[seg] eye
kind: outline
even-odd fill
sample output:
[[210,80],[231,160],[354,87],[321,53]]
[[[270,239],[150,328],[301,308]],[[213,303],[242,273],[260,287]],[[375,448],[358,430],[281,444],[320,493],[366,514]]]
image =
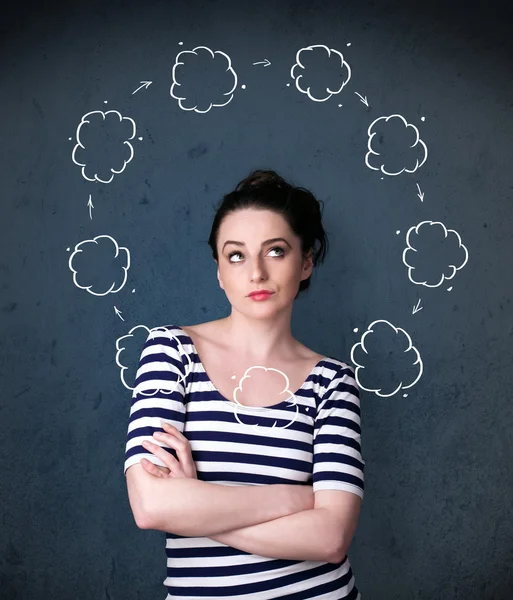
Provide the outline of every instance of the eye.
[[[241,252],[235,251],[228,255],[229,263],[230,261],[233,265],[242,261],[233,261],[231,260],[232,256],[238,255],[243,256]],[[281,252],[280,253],[276,258],[280,258],[284,256],[285,252],[284,248],[277,246],[278,247],[274,247],[269,251],[273,251],[277,250]]]

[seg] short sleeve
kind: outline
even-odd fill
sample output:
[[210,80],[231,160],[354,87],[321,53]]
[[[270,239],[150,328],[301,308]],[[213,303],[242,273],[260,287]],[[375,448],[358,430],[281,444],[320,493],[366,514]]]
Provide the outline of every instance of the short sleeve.
[[313,492],[320,490],[345,490],[356,494],[363,499],[364,493],[364,472],[365,464],[361,452],[361,424],[359,390],[352,367],[342,364],[330,382],[319,404],[315,420],[313,451]]
[[125,451],[124,474],[132,464],[140,463],[143,457],[157,465],[164,467],[166,466],[161,460],[141,445],[143,439],[162,446],[176,458],[176,452],[153,437],[154,431],[163,431],[161,423],[165,421],[175,426],[182,433],[184,429],[185,417],[185,368],[180,349],[182,344],[165,328],[155,328],[150,331],[141,353],[132,396]]

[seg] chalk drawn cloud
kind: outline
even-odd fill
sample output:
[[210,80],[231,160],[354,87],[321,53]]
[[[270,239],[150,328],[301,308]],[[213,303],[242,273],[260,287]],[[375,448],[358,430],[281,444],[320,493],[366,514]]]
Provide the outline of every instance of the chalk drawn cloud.
[[408,268],[408,277],[412,283],[429,287],[438,287],[446,280],[452,279],[458,270],[462,269],[467,264],[468,258],[468,250],[462,242],[460,235],[453,229],[447,229],[443,223],[431,221],[422,221],[417,225],[410,228],[406,235],[406,247],[403,252],[403,262]]
[[219,107],[226,106],[233,98],[233,92],[237,85],[237,75],[231,64],[230,56],[219,50],[214,51],[204,46],[199,46],[190,51],[188,50],[181,51],[176,57],[172,72],[172,84],[170,90],[170,95],[177,100],[181,109],[188,111],[194,111],[198,113],[208,113],[212,107]]
[[[115,175],[122,173],[134,155],[134,149],[130,141],[136,136],[136,123],[129,117],[123,117],[116,109],[105,112],[99,111],[91,111],[83,116],[76,132],[77,143],[72,151],[72,159],[74,163],[81,167],[82,176],[88,181],[95,181],[107,184],[113,181]],[[110,166],[114,162],[116,167]]]
[[[137,325],[130,330],[128,334],[121,337],[116,340],[116,363],[120,368],[120,375],[121,381],[125,388],[133,391],[137,386],[132,386],[131,382],[135,382],[139,362],[136,357],[141,355],[140,349],[144,347],[146,340],[153,339],[158,343],[159,334],[162,333],[166,340],[169,339],[169,331],[164,327],[157,327],[150,329],[144,325]],[[142,379],[137,387],[137,394],[144,396],[154,396],[158,394],[170,394],[177,389],[178,385],[184,384],[186,375],[177,370],[173,370],[172,363],[165,363],[169,365],[169,369],[178,375],[177,380],[169,380],[163,379],[159,381],[159,389],[149,386],[150,381],[146,382]],[[192,363],[190,358],[184,351],[183,354],[187,359],[190,367],[192,368]],[[180,340],[174,336],[170,336],[177,341],[179,347],[182,347]],[[155,380],[151,379],[152,386]],[[144,365],[140,368],[144,371]],[[151,352],[151,345],[148,351]]]
[[412,340],[407,332],[385,320],[376,320],[370,324],[361,337],[361,341],[353,346],[351,352],[351,360],[356,365],[355,376],[360,387],[364,390],[372,392],[382,397],[390,397],[400,390],[410,388],[417,383],[423,373],[423,364],[419,352],[413,345]]
[[296,88],[302,93],[307,95],[312,101],[323,102],[342,91],[343,87],[350,81],[351,71],[349,64],[345,61],[341,52],[323,45],[310,45],[299,50],[296,54],[296,63],[291,67],[290,75],[295,81]]
[[387,175],[395,176],[404,172],[413,173],[425,163],[428,153],[426,144],[421,140],[418,129],[413,125],[408,123],[402,115],[394,114],[393,115],[380,117],[372,122],[368,129],[368,151],[365,158],[366,165],[371,169],[378,170]]
[[126,283],[128,270],[130,266],[130,253],[128,248],[119,246],[115,239],[108,235],[100,235],[90,240],[85,240],[77,244],[69,259],[69,267],[73,274],[73,281],[77,287],[97,296],[104,296],[110,293],[115,293],[120,291]]
[[[272,429],[284,429],[288,427],[296,420],[299,410],[298,406],[295,402],[295,397],[293,393],[289,388],[289,379],[285,373],[277,369],[254,365],[256,366],[249,367],[239,381],[238,386],[234,389],[233,396],[233,401],[240,406],[246,406],[239,402],[238,397],[239,393],[243,391],[243,382],[251,378],[251,372],[257,369],[263,369],[265,372],[272,371],[276,372],[283,376],[284,380],[283,388],[279,393],[279,395],[286,394],[284,401],[290,398],[290,406],[295,406],[294,418],[286,425],[282,427],[276,427],[276,420],[271,428]],[[269,409],[266,407],[250,407],[254,410],[259,411],[265,411]],[[235,410],[235,417],[240,424],[244,424],[240,420],[238,414],[238,407]],[[254,429],[258,428],[258,425],[253,425]]]

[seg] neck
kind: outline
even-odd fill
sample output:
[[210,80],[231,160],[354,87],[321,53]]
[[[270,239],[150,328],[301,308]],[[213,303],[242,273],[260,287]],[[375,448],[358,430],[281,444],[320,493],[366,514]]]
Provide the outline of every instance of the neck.
[[275,357],[289,355],[297,342],[292,335],[290,325],[290,313],[274,317],[272,321],[263,319],[250,319],[243,315],[232,310],[231,315],[222,320],[223,342],[236,351],[238,356],[250,361],[259,362],[268,362]]

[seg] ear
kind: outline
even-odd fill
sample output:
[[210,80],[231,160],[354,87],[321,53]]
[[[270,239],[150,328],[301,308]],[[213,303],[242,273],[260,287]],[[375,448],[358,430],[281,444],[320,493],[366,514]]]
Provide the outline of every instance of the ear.
[[223,289],[224,289],[223,285],[220,278],[219,271],[219,263],[214,259],[215,264],[216,262],[217,268],[217,277],[219,284],[222,290]]
[[301,281],[307,279],[311,276],[313,269],[313,257],[312,259],[313,251],[312,247],[307,254],[303,259],[303,263],[301,277]]

